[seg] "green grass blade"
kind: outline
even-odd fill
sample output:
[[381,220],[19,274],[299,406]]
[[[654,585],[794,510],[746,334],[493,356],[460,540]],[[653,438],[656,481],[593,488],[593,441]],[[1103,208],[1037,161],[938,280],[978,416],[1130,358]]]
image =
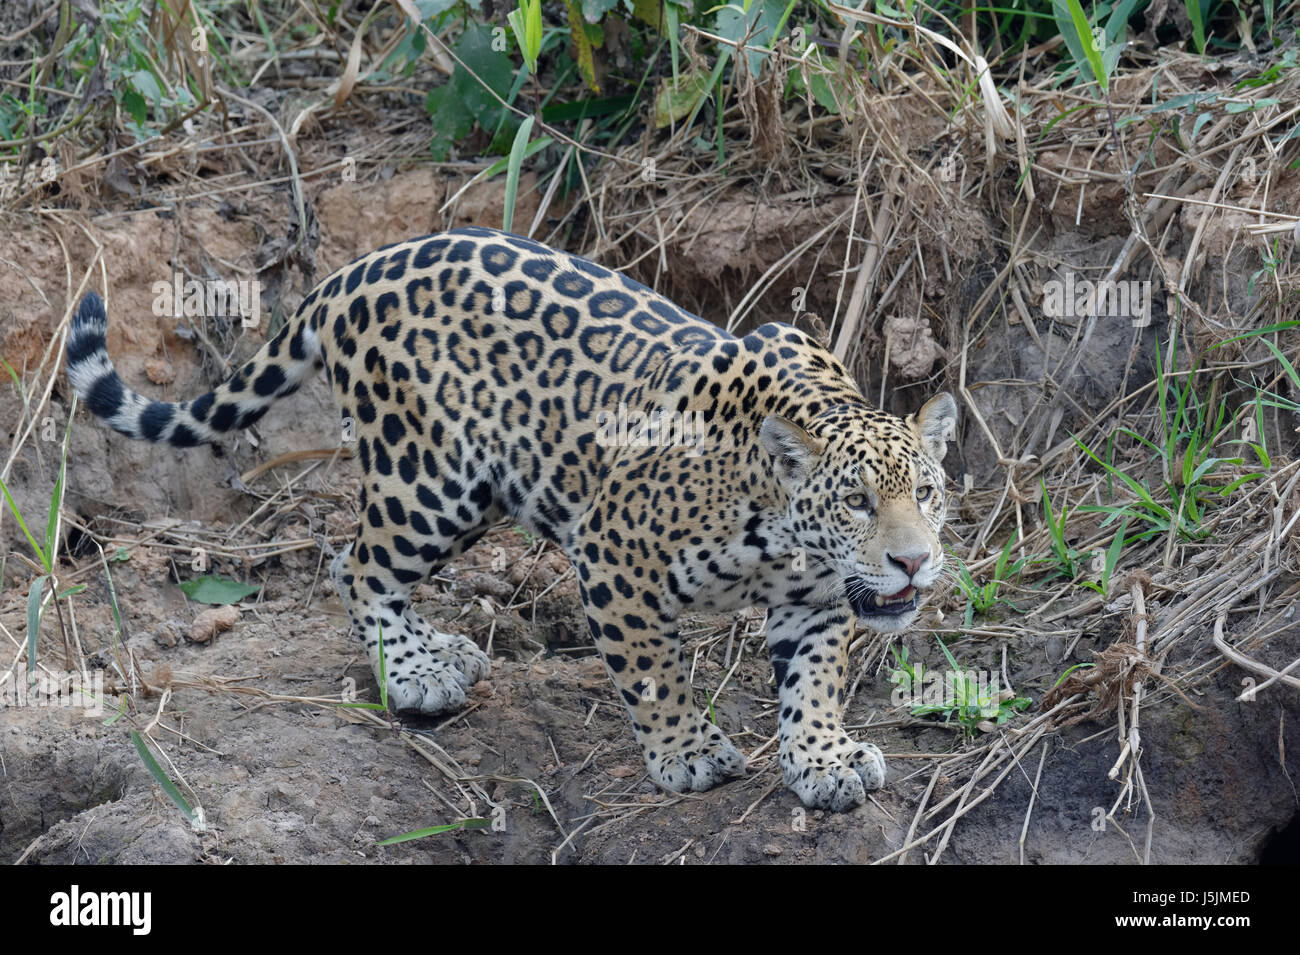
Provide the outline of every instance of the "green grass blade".
[[1198,53],[1204,54],[1206,46],[1205,26],[1200,5],[1200,0],[1184,0],[1184,7],[1193,28],[1193,37]]
[[132,730],[130,733],[132,740],[146,767],[164,792],[171,800],[190,821],[194,821],[195,813],[178,789],[159,764],[149,749],[143,737],[139,732]]
[[1058,679],[1053,685],[1052,689],[1059,687],[1072,672],[1078,669],[1086,669],[1093,668],[1097,665],[1093,663],[1080,663],[1072,666],[1062,673]]
[[11,496],[4,481],[0,479],[0,491],[3,495],[11,512],[15,518],[21,530],[36,554],[41,565],[49,571],[49,563],[44,552],[38,544],[29,530],[23,518]]
[[1014,541],[1014,537],[1009,537],[1007,542],[1000,554],[995,566],[994,576],[995,582],[1000,582],[1004,579],[1004,573]]
[[1262,472],[1255,472],[1240,477],[1219,489],[1218,494],[1223,497],[1229,496],[1243,485],[1262,478],[1266,475]]
[[[508,155],[497,160],[491,165],[476,175],[472,181],[477,182],[487,180],[508,169],[510,160]],[[529,158],[554,141],[550,136],[542,136],[529,144],[525,152],[524,158]]]
[[679,19],[678,10],[675,4],[671,2],[665,2],[663,6],[664,24],[670,43],[672,71],[674,86],[679,82]]
[[65,484],[67,446],[65,442],[59,471],[51,497],[48,515],[45,541],[47,546],[45,552],[48,557],[46,568],[47,572],[53,573],[53,565],[56,558],[56,537]]
[[389,838],[375,843],[378,846],[388,846],[462,829],[483,829],[491,826],[492,820],[488,818],[474,817],[469,817],[450,824],[435,826],[413,831]]
[[935,637],[947,661],[955,674],[960,675],[962,671],[960,666],[944,643],[941,638]]
[[1121,524],[1106,554],[1102,582],[1103,595],[1108,595],[1112,576],[1121,554],[1124,545],[1128,522],[1127,518]]
[[121,615],[115,588],[106,557],[101,546],[99,552],[106,577],[108,591],[110,599],[110,604],[115,624],[118,639],[123,639],[123,632]]
[[382,622],[379,626],[378,644],[380,663],[379,689],[382,707],[384,711],[388,710],[387,676],[385,647]]
[[503,220],[503,231],[510,232],[512,228],[519,182],[520,172],[534,122],[534,117],[528,116],[521,124],[514,139],[508,161]]
[[[1272,341],[1261,337],[1260,341],[1270,350],[1286,372],[1296,390],[1300,390],[1300,374],[1293,365],[1276,345]],[[1244,338],[1249,336],[1240,336]]]
[[[1078,48],[1082,50],[1088,68],[1103,94],[1108,92],[1108,79],[1100,50],[1096,49],[1092,25],[1083,10],[1078,0],[1054,0],[1058,4],[1063,4],[1069,16],[1069,25],[1073,26]],[[1075,44],[1067,44],[1073,52]]]
[[10,364],[3,359],[0,359],[0,363],[8,373],[21,397],[23,393],[23,388],[22,383],[17,374]]
[[29,675],[34,673],[36,665],[36,653],[41,612],[41,596],[47,576],[41,575],[34,580],[29,591],[27,603],[27,667]]
[[1103,461],[1090,449],[1075,437],[1075,442],[1095,463],[1120,480],[1137,496],[1142,504],[1155,511],[1167,520],[1171,516],[1168,510],[1154,501],[1149,491],[1140,483],[1121,470]]

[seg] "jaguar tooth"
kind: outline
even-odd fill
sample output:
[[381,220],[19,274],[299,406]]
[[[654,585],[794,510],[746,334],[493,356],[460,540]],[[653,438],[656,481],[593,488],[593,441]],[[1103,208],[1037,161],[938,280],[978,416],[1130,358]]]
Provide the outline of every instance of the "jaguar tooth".
[[885,606],[885,600],[880,594],[876,594],[874,598],[874,602],[876,606],[881,607]]

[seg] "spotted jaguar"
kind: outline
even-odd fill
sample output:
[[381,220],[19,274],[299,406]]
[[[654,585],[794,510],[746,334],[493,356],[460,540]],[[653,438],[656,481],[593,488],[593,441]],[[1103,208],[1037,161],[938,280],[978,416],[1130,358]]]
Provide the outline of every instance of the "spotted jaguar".
[[[946,506],[942,460],[955,429],[956,404],[942,392],[906,419],[872,408],[842,364],[809,334],[777,322],[734,337],[618,272],[517,236],[484,228],[466,228],[386,246],[334,272],[309,292],[291,319],[221,386],[188,402],[149,400],[124,385],[106,353],[106,307],[95,292],[79,302],[66,348],[69,381],[91,411],[125,436],[180,446],[213,442],[260,419],[272,403],[323,369],[363,472],[357,536],[332,562],[330,574],[393,708],[433,715],[463,706],[468,688],[488,675],[490,660],[472,640],[431,627],[412,608],[415,587],[504,518],[562,547],[574,568],[592,637],[630,719],[651,779],[673,792],[702,791],[746,772],[746,757],[695,705],[678,631],[683,614],[767,607],[766,637],[779,694],[779,758],[785,784],[808,806],[848,811],[885,782],[885,761],[876,746],[850,738],[841,721],[853,621],[885,633],[908,627],[944,563],[940,534]],[[626,434],[608,424],[618,416],[638,422],[691,421],[694,427]]]

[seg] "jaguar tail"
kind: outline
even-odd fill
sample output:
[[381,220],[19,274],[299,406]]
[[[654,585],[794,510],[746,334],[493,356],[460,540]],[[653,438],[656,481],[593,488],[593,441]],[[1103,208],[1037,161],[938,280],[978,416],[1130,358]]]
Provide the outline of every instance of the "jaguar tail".
[[74,316],[66,348],[68,379],[84,403],[111,427],[131,438],[188,447],[218,440],[222,434],[247,427],[259,419],[276,399],[295,392],[303,381],[323,365],[318,339],[305,310],[301,310],[248,362],[219,387],[189,402],[154,401],[128,388],[117,373],[108,354],[106,344],[107,318],[104,303],[97,293],[89,292],[83,297]]

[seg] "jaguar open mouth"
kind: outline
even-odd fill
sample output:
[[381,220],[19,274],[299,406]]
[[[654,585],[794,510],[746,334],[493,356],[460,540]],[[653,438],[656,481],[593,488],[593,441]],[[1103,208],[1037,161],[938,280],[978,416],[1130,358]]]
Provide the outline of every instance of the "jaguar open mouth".
[[897,617],[916,610],[918,604],[919,592],[914,586],[908,585],[896,593],[881,596],[858,581],[856,587],[853,581],[848,581],[846,587],[850,604],[859,618],[864,619],[875,617]]

